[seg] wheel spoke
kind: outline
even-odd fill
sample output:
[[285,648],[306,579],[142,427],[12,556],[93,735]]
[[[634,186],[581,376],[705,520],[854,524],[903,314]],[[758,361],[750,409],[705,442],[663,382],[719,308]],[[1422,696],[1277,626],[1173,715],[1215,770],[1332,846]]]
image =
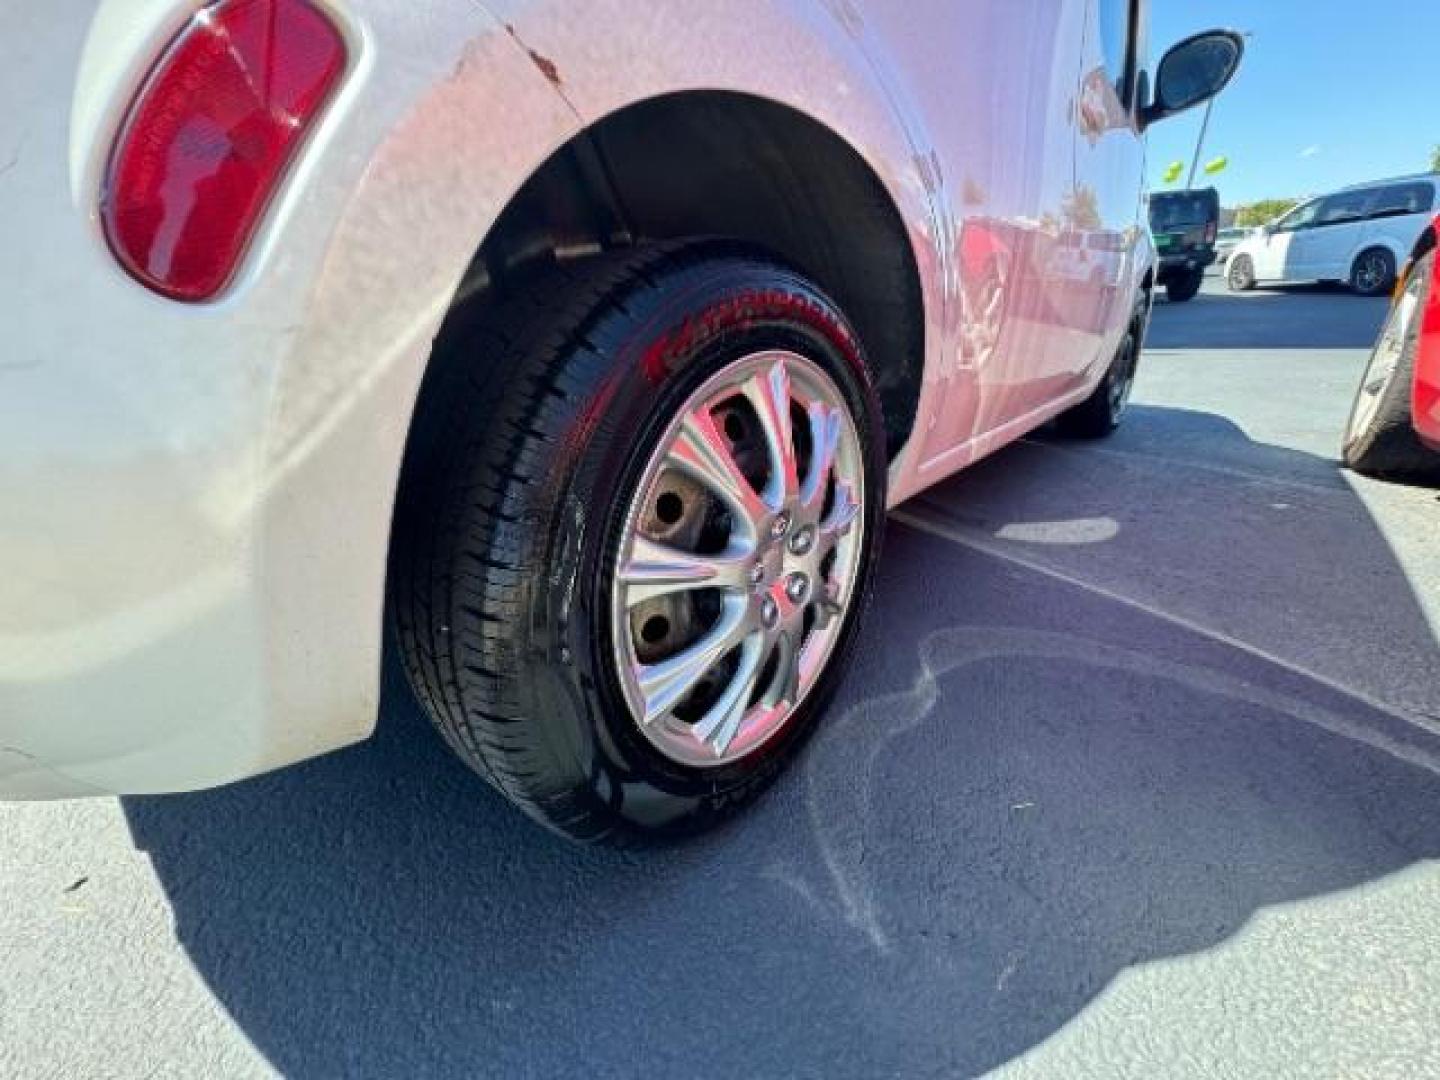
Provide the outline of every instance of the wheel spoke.
[[673,656],[652,665],[641,665],[635,675],[644,703],[643,723],[651,723],[668,713],[692,691],[709,671],[725,657],[752,629],[748,601],[736,598],[724,605],[718,623],[705,635]]
[[777,706],[787,703],[792,704],[798,700],[799,693],[801,652],[798,633],[787,631],[779,635],[775,646],[777,663],[770,685],[765,692],[763,701],[768,705]]
[[840,439],[842,416],[838,408],[817,401],[809,403],[807,410],[812,439],[811,463],[800,493],[800,502],[803,508],[812,515],[818,515],[823,506]]
[[745,641],[736,673],[724,692],[695,726],[695,734],[718,758],[724,755],[739,732],[747,713],[766,655],[762,635],[755,634]]
[[790,408],[791,398],[789,374],[784,361],[777,361],[764,371],[748,379],[744,386],[744,392],[756,413],[764,433],[770,456],[772,475],[765,494],[767,502],[773,509],[794,502],[798,489],[798,477]]
[[692,411],[685,419],[667,457],[669,464],[702,483],[746,523],[749,532],[754,535],[769,513],[763,501],[741,471],[733,456],[727,439],[720,429],[708,407],[703,406]]
[[839,600],[839,587],[835,582],[826,581],[815,600],[816,616],[820,627],[826,627],[836,618],[842,614],[844,609]]
[[860,513],[860,504],[852,484],[847,481],[836,482],[834,504],[819,529],[819,547],[821,557],[829,553],[852,528]]
[[634,540],[631,555],[619,571],[620,583],[626,587],[625,602],[628,608],[651,599],[677,592],[708,588],[737,591],[746,588],[750,560],[748,552],[742,549],[730,549],[717,555],[705,555],[688,552],[637,534]]

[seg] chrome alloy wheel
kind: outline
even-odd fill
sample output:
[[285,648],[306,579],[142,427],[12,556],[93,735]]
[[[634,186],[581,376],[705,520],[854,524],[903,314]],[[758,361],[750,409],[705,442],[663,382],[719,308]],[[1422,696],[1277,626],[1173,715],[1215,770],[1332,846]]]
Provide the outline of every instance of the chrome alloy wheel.
[[1405,349],[1421,307],[1420,283],[1413,279],[1395,304],[1372,354],[1353,408],[1346,441],[1353,441],[1363,435],[1373,421],[1386,388],[1393,378]]
[[864,460],[854,421],[840,389],[816,363],[789,351],[766,351],[745,356],[713,376],[686,400],[653,451],[628,507],[613,573],[611,595],[614,660],[627,703],[643,735],[669,759],[693,767],[725,765],[751,753],[779,731],[814,686],[836,644],[854,594],[864,541]]

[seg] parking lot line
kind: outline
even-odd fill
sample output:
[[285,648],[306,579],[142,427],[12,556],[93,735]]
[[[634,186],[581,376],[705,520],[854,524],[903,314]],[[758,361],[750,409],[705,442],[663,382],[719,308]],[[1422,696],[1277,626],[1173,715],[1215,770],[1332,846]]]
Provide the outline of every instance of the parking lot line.
[[[1352,686],[1345,684],[1225,633],[1192,620],[1016,553],[970,527],[947,519],[932,512],[927,514],[918,506],[912,505],[891,512],[890,519],[938,538],[1015,565],[1138,611],[1279,668],[1352,699],[1378,712],[1434,735],[1440,735],[1440,727],[1423,716],[1381,701]],[[1350,730],[1338,732],[1395,754],[1396,748]],[[1427,762],[1420,766],[1440,775],[1437,765]],[[1416,763],[1408,752],[1404,759]]]

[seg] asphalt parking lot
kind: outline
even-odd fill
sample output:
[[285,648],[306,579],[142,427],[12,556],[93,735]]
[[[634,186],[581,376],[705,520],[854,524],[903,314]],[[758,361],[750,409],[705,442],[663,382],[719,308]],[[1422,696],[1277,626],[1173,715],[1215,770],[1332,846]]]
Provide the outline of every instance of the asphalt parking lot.
[[392,681],[380,732],[371,742],[259,780],[193,796],[0,807],[0,1076],[400,1076],[967,1077],[1421,1077],[1440,1073],[1440,504],[1435,491],[1362,481],[1336,468],[1338,430],[1385,304],[1312,288],[1229,296],[1211,286],[1189,305],[1158,305],[1130,422],[1102,445],[1033,436],[899,510],[862,653],[821,737],[770,797],[737,824],[683,849],[625,854],[569,848],[530,827],[448,757]]

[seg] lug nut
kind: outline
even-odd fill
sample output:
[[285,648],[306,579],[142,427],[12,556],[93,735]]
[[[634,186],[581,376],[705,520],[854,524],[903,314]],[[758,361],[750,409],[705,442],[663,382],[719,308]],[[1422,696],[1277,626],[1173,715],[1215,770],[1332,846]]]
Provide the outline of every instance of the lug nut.
[[776,601],[772,598],[767,596],[762,602],[761,607],[761,614],[764,625],[768,628],[774,626],[778,620],[779,616],[779,610]]
[[788,512],[783,511],[776,516],[772,522],[771,529],[772,537],[777,540],[785,536],[789,529],[791,522],[791,518]]
[[789,545],[790,551],[794,554],[800,556],[808,554],[814,546],[815,534],[813,528],[807,527],[798,531],[791,537]]
[[791,601],[798,604],[804,602],[809,592],[809,582],[804,574],[796,573],[789,578],[786,585],[786,592]]
[[749,574],[749,580],[752,586],[759,586],[764,582],[765,576],[765,568],[763,564],[758,562],[751,567]]

